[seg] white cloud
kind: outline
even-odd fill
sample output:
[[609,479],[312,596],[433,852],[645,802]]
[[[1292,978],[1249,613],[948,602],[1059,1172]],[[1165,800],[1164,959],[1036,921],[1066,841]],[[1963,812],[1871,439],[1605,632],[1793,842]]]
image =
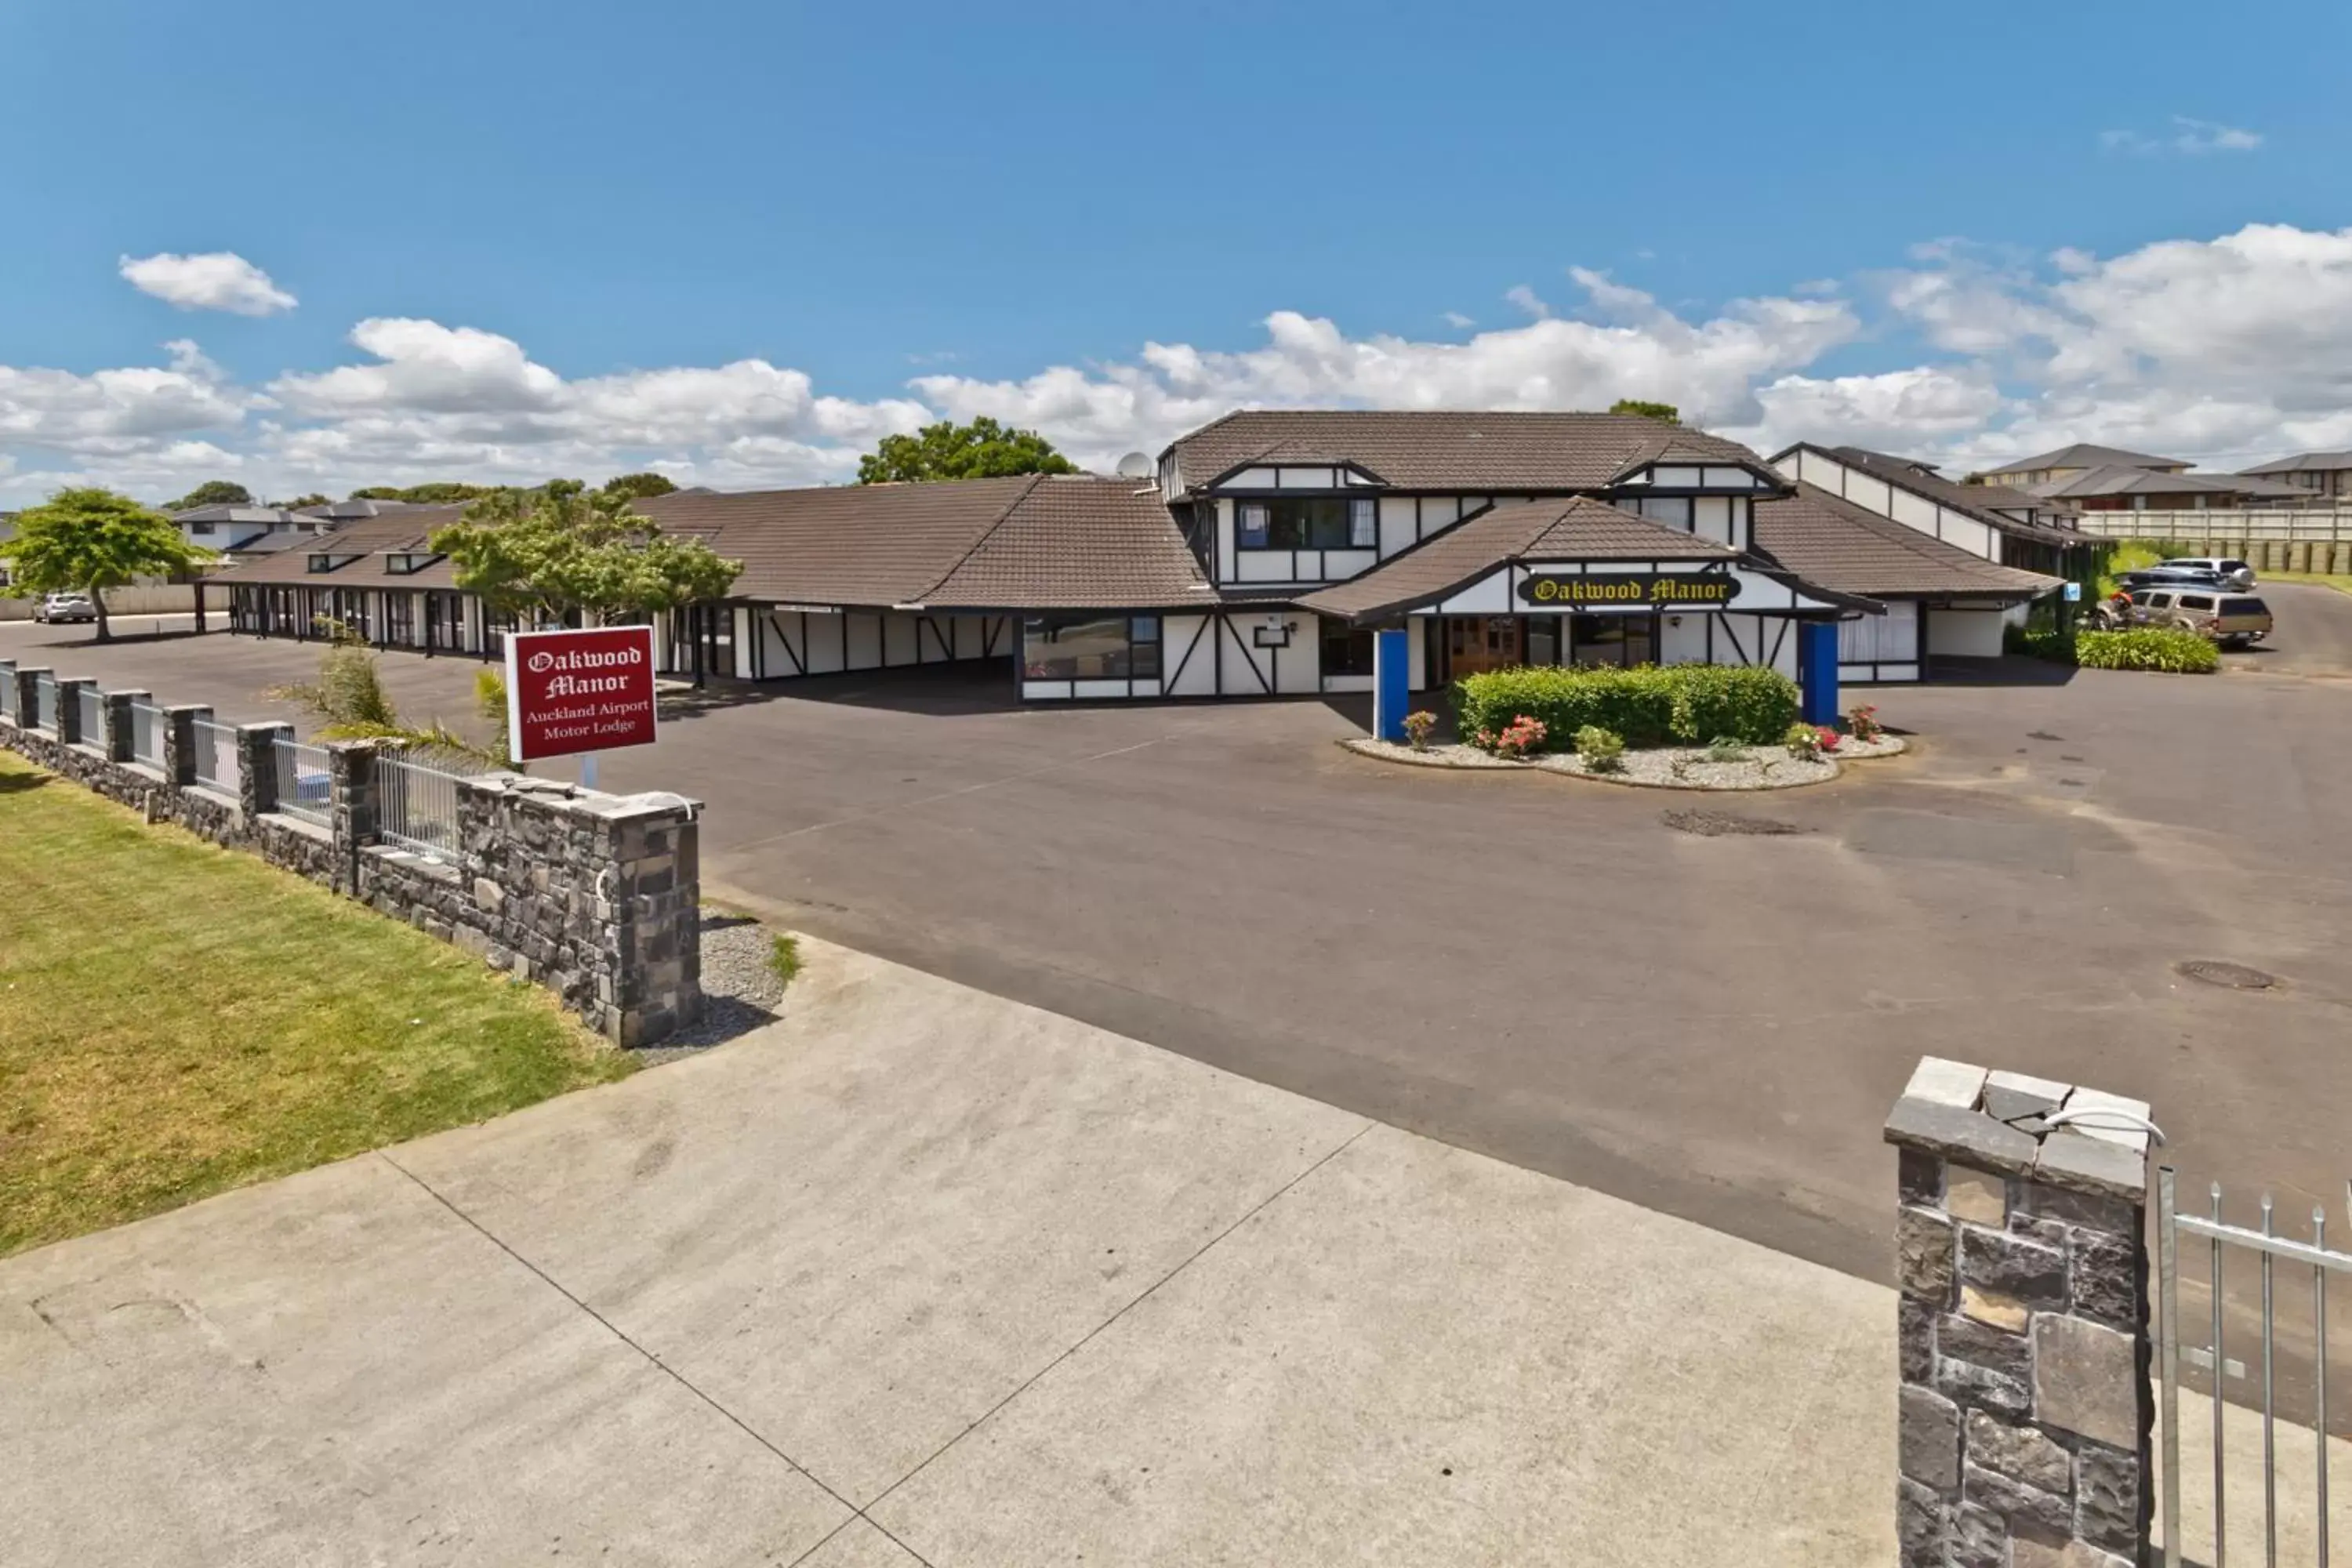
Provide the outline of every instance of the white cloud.
[[1797,438],[1853,442],[1967,467],[2084,438],[2232,465],[2300,447],[2352,446],[2352,234],[2257,224],[2211,239],[2169,239],[2109,257],[2071,247],[2037,259],[1948,237],[1914,247],[1912,264],[1890,273],[1809,280],[1782,293],[1677,311],[1633,284],[1585,268],[1566,273],[1576,297],[1557,310],[1528,289],[1515,291],[1531,319],[1487,331],[1449,315],[1455,340],[1351,333],[1331,320],[1276,310],[1244,347],[1147,342],[1129,356],[993,380],[934,368],[896,395],[855,399],[820,391],[807,373],[761,359],[567,376],[496,331],[410,318],[371,318],[352,329],[350,362],[244,386],[186,341],[168,344],[161,363],[89,372],[0,366],[0,494],[20,498],[76,478],[158,497],[221,473],[273,494],[447,478],[518,481],[657,468],[682,480],[732,488],[841,481],[881,436],[940,417],[991,416],[1042,431],[1080,463],[1102,469],[1241,405],[1597,409],[1626,395],[1676,403],[1685,418],[1769,451]]
[[2253,131],[2176,114],[2170,117],[2171,132],[2153,136],[2134,130],[2112,129],[2100,132],[2100,144],[2105,150],[2143,155],[2169,152],[2194,156],[2223,152],[2252,152],[2263,145],[2264,136]]
[[1516,285],[1505,292],[1504,299],[1532,319],[1539,321],[1549,319],[1552,314],[1552,309],[1547,302],[1538,297],[1529,285]]
[[296,308],[297,297],[278,288],[264,271],[233,252],[186,254],[162,253],[136,259],[126,255],[119,258],[119,274],[142,291],[183,310],[213,310],[257,318]]
[[1450,326],[1459,330],[1465,330],[1476,326],[1475,319],[1458,311],[1447,310],[1442,313],[1442,319]]

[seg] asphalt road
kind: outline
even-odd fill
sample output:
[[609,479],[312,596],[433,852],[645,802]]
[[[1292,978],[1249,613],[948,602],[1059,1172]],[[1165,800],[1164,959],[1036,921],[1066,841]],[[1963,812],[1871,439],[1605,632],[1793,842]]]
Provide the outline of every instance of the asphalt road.
[[[2341,1202],[2352,1149],[2352,963],[2343,950],[2352,885],[2338,847],[2352,839],[2352,603],[2326,590],[2274,587],[2280,646],[2210,679],[2019,668],[2019,686],[1951,684],[1878,694],[1885,719],[1920,733],[1917,753],[1788,795],[1697,798],[1539,777],[1400,769],[1340,751],[1351,716],[1317,703],[1015,711],[1001,706],[997,679],[851,678],[717,700],[669,722],[659,748],[606,759],[606,787],[673,787],[706,799],[705,884],[824,935],[1873,1279],[1885,1278],[1889,1166],[1877,1138],[1884,1113],[1919,1054],[1950,1055],[2098,1085],[2150,1100],[2189,1180],[2221,1176],[2245,1212],[2266,1184],[2289,1213]],[[215,635],[53,654],[58,666],[261,717],[260,688],[309,671],[314,651]],[[394,658],[392,684],[414,711],[463,712],[472,664]],[[1687,805],[1787,824],[1788,836],[1696,837],[1661,821]],[[2224,991],[2180,978],[2177,963],[2231,959],[2283,977],[2270,993]],[[40,628],[7,627],[0,650],[40,639]]]

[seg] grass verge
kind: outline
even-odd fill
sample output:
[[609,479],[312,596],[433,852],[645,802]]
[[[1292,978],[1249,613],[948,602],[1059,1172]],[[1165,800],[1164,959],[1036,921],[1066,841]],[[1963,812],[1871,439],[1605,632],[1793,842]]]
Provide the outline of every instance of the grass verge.
[[2256,594],[2260,593],[2260,584],[2273,582],[2309,584],[2326,586],[2352,595],[2352,574],[2297,573],[2279,571],[2260,573]]
[[625,1075],[629,1061],[568,1017],[545,992],[494,975],[478,960],[260,861],[137,816],[0,752],[0,1255],[108,1226]]

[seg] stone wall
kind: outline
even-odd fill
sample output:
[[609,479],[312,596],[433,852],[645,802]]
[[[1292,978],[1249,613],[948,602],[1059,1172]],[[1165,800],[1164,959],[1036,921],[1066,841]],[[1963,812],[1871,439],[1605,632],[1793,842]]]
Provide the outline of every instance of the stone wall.
[[363,902],[557,993],[567,1006],[618,1045],[648,1046],[698,1017],[698,804],[673,795],[614,796],[507,773],[456,781],[455,843],[446,854],[418,855],[383,841],[376,816],[377,747],[368,742],[329,742],[324,826],[278,811],[275,743],[294,734],[289,724],[242,725],[234,731],[238,790],[233,795],[195,784],[194,725],[212,717],[209,709],[182,706],[161,710],[162,758],[153,766],[131,761],[131,701],[145,693],[108,693],[103,735],[79,735],[70,682],[60,682],[61,734],[15,723],[14,714],[30,714],[37,670],[0,664],[12,700],[0,705],[0,744],[86,787],[222,846],[247,851]]
[[2153,1423],[2146,1222],[2147,1106],[2086,1089],[1926,1058],[1888,1119],[1884,1135],[1898,1148],[1899,1543],[1904,1568],[2115,1568],[2146,1562],[2150,1534]]

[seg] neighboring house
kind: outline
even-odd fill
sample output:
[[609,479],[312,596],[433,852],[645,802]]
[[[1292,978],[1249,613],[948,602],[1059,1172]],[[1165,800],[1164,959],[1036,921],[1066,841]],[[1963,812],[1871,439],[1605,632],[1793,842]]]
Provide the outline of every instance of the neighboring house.
[[427,509],[417,503],[388,500],[354,498],[296,509],[295,515],[321,520],[332,524]]
[[2352,450],[2308,452],[2242,469],[2241,475],[2289,486],[2302,496],[2339,500],[2352,496]]
[[2079,443],[1969,476],[1966,482],[2022,489],[2063,483],[2102,468],[2124,467],[2162,473],[2185,472],[2192,467],[2189,462],[2086,443]]
[[[1820,689],[1838,679],[1916,679],[1924,652],[1916,635],[1848,636],[1840,624],[1861,619],[1929,625],[1950,605],[2000,611],[2055,589],[2056,580],[1962,545],[1912,541],[1865,510],[1825,504],[1736,442],[1635,416],[1591,414],[1244,411],[1173,441],[1150,478],[1045,476],[726,494],[681,492],[636,503],[665,530],[694,535],[744,567],[727,602],[667,616],[659,652],[665,671],[771,680],[966,661],[994,663],[1023,701],[1318,695],[1370,689],[1376,631],[1399,631],[1411,689],[1428,691],[1476,670],[1517,663],[1769,665]],[[242,562],[226,573],[236,631],[305,637],[327,616],[384,645],[491,656],[505,631],[428,544],[455,506],[356,520],[305,547]]]
[[333,521],[301,511],[274,507],[213,505],[169,514],[189,543],[226,554],[254,549],[255,542],[278,536],[310,538],[333,527]]
[[2240,508],[2267,504],[2296,503],[2308,499],[2307,492],[2287,484],[2235,475],[2206,474],[2182,469],[2156,470],[2112,464],[2034,488],[2036,494],[2090,511],[2127,510],[2172,511]]

